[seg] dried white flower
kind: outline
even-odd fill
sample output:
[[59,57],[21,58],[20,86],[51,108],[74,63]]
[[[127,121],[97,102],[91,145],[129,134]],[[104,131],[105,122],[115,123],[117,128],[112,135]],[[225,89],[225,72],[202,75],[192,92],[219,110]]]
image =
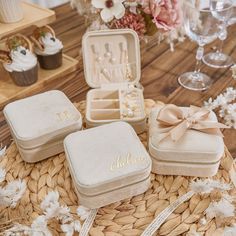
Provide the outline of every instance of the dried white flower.
[[61,228],[63,232],[64,232],[66,236],[73,236],[74,232],[74,230],[73,223],[69,224],[65,224],[61,225]]
[[27,235],[30,236],[52,236],[52,235],[47,226],[47,221],[45,217],[46,216],[38,216],[33,222],[31,226],[31,227],[25,225],[17,224],[16,224],[12,227],[4,232],[4,235],[9,236]]
[[80,221],[76,220],[78,221],[74,221],[74,228],[76,232],[79,232],[81,229],[81,225]]
[[59,202],[59,196],[58,192],[50,192],[45,198],[41,204],[41,207],[44,211],[44,213],[47,219],[56,218],[59,220],[61,220],[63,224],[70,222],[72,219],[71,215],[70,214],[70,209],[66,206],[61,206]]
[[210,203],[209,207],[206,210],[206,214],[208,219],[212,219],[216,217],[222,218],[229,217],[233,217],[234,215],[235,208],[233,204],[228,201],[224,199],[222,199],[218,202],[214,202]]
[[49,192],[47,196],[46,196],[41,204],[42,211],[43,210],[45,210],[53,205],[59,205],[58,200],[59,200],[59,196],[58,192],[52,191],[53,192]]
[[[36,218],[33,222],[30,227],[25,225],[17,224],[12,227],[6,231],[4,235],[9,236],[19,235],[40,236],[53,236],[47,226],[49,219],[55,218],[62,223],[61,228],[63,232],[64,232],[66,236],[73,236],[75,232],[79,232],[81,228],[81,225],[79,221],[73,219],[73,217],[70,212],[70,209],[66,206],[61,206],[59,203],[59,196],[58,192],[50,192],[44,199],[41,204],[41,208],[44,210],[44,214]],[[9,204],[13,204],[13,201],[17,200],[19,196],[12,199],[7,195],[8,199],[2,199]],[[16,190],[14,185],[9,184],[9,188],[6,190],[13,190],[12,194]],[[0,206],[1,204],[1,193],[0,191]],[[22,192],[18,191],[18,194]]]
[[87,208],[83,206],[79,206],[77,209],[77,213],[81,220],[85,220],[89,215],[90,213],[90,209]]
[[[49,192],[47,196],[46,196],[41,204],[41,208],[44,210],[44,214],[46,215],[48,219],[52,218],[57,217],[60,215],[61,209],[59,202],[59,196],[58,192],[57,192],[51,191],[53,192]],[[66,213],[68,212],[66,209]],[[64,211],[63,212],[64,214]]]
[[224,230],[223,236],[235,236],[236,234],[236,224],[230,227],[226,227]]
[[196,193],[210,193],[213,189],[214,188],[210,185],[209,180],[199,180],[195,181],[192,181],[190,184],[190,186],[191,190],[195,192]]
[[207,102],[204,102],[204,106],[209,109],[213,110],[219,108],[219,116],[225,120],[225,124],[228,126],[233,128],[236,129],[236,103],[231,104],[235,99],[236,101],[236,89],[230,87],[226,89],[226,92],[217,96],[215,100],[214,101],[211,97]]
[[13,207],[13,208],[15,207],[17,203],[23,195],[26,189],[26,185],[24,181],[18,180],[17,180],[10,182],[8,185],[3,188],[0,188],[0,205]]
[[226,123],[226,125],[227,125],[234,128],[235,130],[236,128],[236,103],[232,104],[229,104],[226,109],[225,106],[222,110],[224,109],[225,110],[225,114],[224,119]]
[[29,231],[29,235],[36,236],[52,236],[52,235],[47,226],[47,220],[45,216],[40,216],[36,218],[33,222],[31,226],[31,230]]
[[217,189],[221,191],[229,190],[231,189],[231,185],[229,184],[220,182],[216,180],[208,179],[203,180],[199,179],[195,181],[192,181],[190,184],[190,189],[196,193],[209,193],[213,191],[215,189]]
[[6,173],[4,169],[0,168],[0,183],[4,181]]
[[50,207],[45,210],[46,217],[49,219],[52,218],[56,218],[60,220],[64,223],[66,223],[72,219],[68,216],[70,216],[70,209],[66,206],[60,206],[58,202],[58,205],[56,204]]
[[8,229],[4,232],[4,236],[17,236],[26,235],[30,235],[30,233],[29,233],[31,229],[30,227],[23,225],[19,224],[15,224],[15,225]]
[[75,231],[78,232],[80,231],[81,227],[81,225],[79,221],[73,221],[75,222],[71,222],[70,224],[63,224],[61,227],[62,231],[64,232],[66,236],[73,236]]
[[216,180],[211,180],[213,179],[209,180],[208,180],[210,185],[215,189],[217,189],[221,191],[227,191],[231,189],[232,187],[230,184],[221,182]]
[[62,223],[61,227],[62,231],[67,235],[65,236],[72,236],[76,230],[79,233],[81,226],[79,221],[74,221],[74,220],[70,212],[70,211],[69,207],[65,206],[61,206],[59,202],[59,196],[58,192],[50,192],[45,198],[41,204],[41,208],[44,210],[45,218],[46,219],[56,218],[57,219]]

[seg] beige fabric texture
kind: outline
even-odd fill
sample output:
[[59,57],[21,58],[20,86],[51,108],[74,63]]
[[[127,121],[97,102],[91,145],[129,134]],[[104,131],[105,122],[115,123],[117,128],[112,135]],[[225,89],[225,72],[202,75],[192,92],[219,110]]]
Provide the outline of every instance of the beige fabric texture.
[[[151,160],[149,155],[132,127],[128,123],[122,122],[117,122],[91,129],[76,132],[67,136],[64,142],[65,150],[70,169],[74,180],[76,189],[83,194],[90,197],[117,190],[115,194],[109,196],[114,199],[121,199],[122,195],[118,196],[117,192],[122,191],[122,188],[133,185],[145,180],[149,177],[151,169]],[[125,192],[123,192],[123,199],[125,197]],[[111,204],[112,199],[108,200]]]
[[82,118],[80,113],[70,101],[63,92],[56,90],[43,93],[30,97],[16,101],[7,105],[4,109],[4,114],[14,137],[17,141],[18,145],[25,149],[32,149],[40,146],[47,143],[51,143],[56,140],[60,139],[64,139],[65,136],[71,132],[81,129],[82,123]]
[[[127,55],[130,63],[134,64],[133,76],[133,80],[128,83],[134,84],[140,81],[141,77],[141,68],[140,45],[138,36],[136,32],[130,29],[117,29],[115,30],[106,30],[92,31],[88,32],[83,36],[82,43],[83,60],[84,68],[85,79],[88,85],[92,88],[101,88],[105,84],[109,84],[112,82],[104,79],[102,82],[98,80],[97,76],[94,72],[94,67],[97,62],[97,55],[102,56],[101,53],[102,48],[106,49],[105,48],[105,44],[110,43],[110,48],[111,46],[113,50],[117,49],[117,53],[113,53],[119,55],[121,50],[119,43],[126,45],[127,51]],[[127,83],[127,81],[124,76],[124,78],[119,78],[123,81],[114,81],[111,83]],[[114,66],[119,66],[119,63],[123,63],[118,57]],[[93,49],[94,46],[97,49]]]
[[[222,137],[208,134],[201,132],[193,130],[188,130],[185,134],[179,141],[173,142],[169,136],[164,140],[158,143],[159,134],[164,131],[159,128],[159,124],[156,119],[160,108],[157,108],[152,111],[149,122],[150,126],[150,151],[153,157],[158,160],[164,161],[183,162],[183,163],[188,162],[199,164],[200,163],[215,163],[219,161],[222,156],[224,152],[224,143]],[[216,115],[212,112],[210,116],[213,121],[217,121]],[[182,108],[186,110],[188,108]]]

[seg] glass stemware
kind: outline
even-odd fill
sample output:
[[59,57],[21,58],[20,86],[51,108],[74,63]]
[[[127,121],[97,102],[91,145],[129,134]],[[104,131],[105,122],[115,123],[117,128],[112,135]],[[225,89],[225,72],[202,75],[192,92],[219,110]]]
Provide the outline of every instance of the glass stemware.
[[228,24],[229,26],[235,24],[236,24],[236,2],[234,2],[234,6],[233,7],[231,16],[229,20],[228,19]]
[[196,64],[195,71],[191,72],[187,72],[181,75],[178,79],[179,83],[184,87],[188,89],[198,91],[205,90],[210,87],[212,83],[211,79],[205,74],[200,72],[201,61],[204,54],[204,46],[210,43],[216,39],[218,35],[218,30],[217,26],[219,22],[218,19],[213,16],[210,7],[210,0],[185,0],[184,3],[183,10],[184,26],[187,36],[194,41],[198,43],[198,49],[196,55],[197,62]]
[[223,53],[223,48],[224,42],[227,37],[227,27],[229,23],[230,18],[233,11],[233,1],[231,0],[211,0],[210,3],[210,8],[214,17],[220,20],[221,24],[219,26],[218,38],[221,40],[221,44],[219,49],[215,52],[213,52],[206,54],[203,58],[203,62],[209,66],[216,68],[225,68],[230,67],[233,63],[233,59],[229,56]]

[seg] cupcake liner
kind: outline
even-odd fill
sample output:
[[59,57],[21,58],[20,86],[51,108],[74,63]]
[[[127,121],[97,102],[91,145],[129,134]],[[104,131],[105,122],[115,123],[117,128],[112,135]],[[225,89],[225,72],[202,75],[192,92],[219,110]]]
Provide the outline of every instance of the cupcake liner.
[[51,55],[37,55],[38,60],[41,67],[42,68],[48,70],[56,69],[57,68],[61,66],[62,64],[62,51],[61,49],[58,53]]
[[0,21],[3,23],[12,23],[17,22],[23,19],[23,10],[21,4],[21,0],[0,0]]
[[28,86],[37,82],[38,78],[38,65],[37,65],[32,68],[26,71],[18,72],[17,71],[9,72],[10,75],[16,85],[21,86]]

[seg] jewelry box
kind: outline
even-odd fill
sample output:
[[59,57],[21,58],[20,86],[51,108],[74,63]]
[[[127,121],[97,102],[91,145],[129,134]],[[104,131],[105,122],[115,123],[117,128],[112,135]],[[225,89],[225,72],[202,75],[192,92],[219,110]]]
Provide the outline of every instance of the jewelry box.
[[76,132],[67,136],[64,142],[64,147],[69,168],[76,191],[80,202],[83,206],[93,209],[102,207],[111,203],[125,199],[142,193],[146,191],[150,184],[151,160],[149,155],[132,127],[127,122],[116,122],[85,130]]
[[63,141],[66,136],[71,133],[80,130],[82,126],[82,118],[80,113],[62,91],[54,90],[16,101],[9,104],[4,108],[4,115],[9,126],[13,137],[17,145],[23,160],[32,163],[37,162],[57,154],[64,151],[63,148]]
[[[161,141],[160,140],[166,128],[161,127],[160,123],[157,118],[162,108],[159,107],[152,110],[149,120],[149,153],[152,159],[152,171],[157,174],[166,175],[177,175],[201,177],[209,177],[214,176],[217,172],[224,153],[224,145],[223,138],[218,135],[201,132],[200,130],[188,129],[178,141],[173,141],[170,136],[166,137]],[[210,111],[208,118],[208,121],[213,122],[217,122],[217,118],[214,112]],[[185,107],[181,107],[181,111],[188,113],[190,108]]]
[[82,44],[85,79],[88,84],[92,89],[87,94],[86,119],[87,127],[92,127],[116,121],[125,121],[133,126],[137,133],[140,133],[144,131],[146,127],[146,117],[144,105],[143,91],[135,86],[139,81],[141,76],[140,51],[139,39],[135,31],[128,29],[123,29],[119,30],[114,30],[94,31],[86,33],[83,38]]

